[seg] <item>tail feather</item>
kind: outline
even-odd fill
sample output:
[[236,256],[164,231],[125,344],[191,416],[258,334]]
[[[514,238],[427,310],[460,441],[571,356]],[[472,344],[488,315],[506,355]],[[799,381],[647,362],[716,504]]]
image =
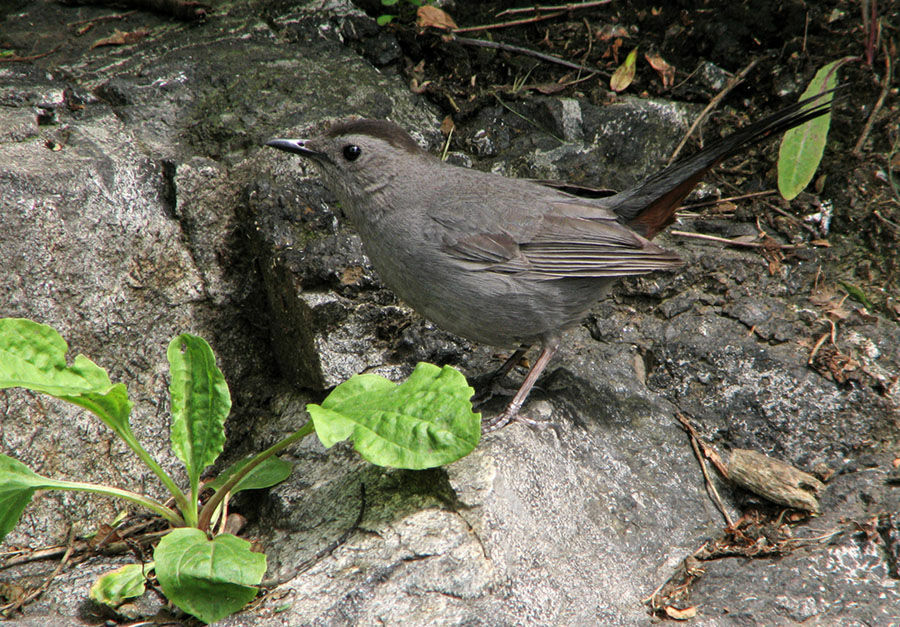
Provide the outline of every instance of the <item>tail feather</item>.
[[[699,152],[664,169],[630,190],[604,199],[603,204],[613,210],[622,220],[646,238],[652,238],[674,220],[674,213],[684,199],[709,169],[748,146],[798,126],[827,113],[830,108],[834,89],[791,105],[728,136],[712,142]],[[821,101],[828,96],[828,101]]]

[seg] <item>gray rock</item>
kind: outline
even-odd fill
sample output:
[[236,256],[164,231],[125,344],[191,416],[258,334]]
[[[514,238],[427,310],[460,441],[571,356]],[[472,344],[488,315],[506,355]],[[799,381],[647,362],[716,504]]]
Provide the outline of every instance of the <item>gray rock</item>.
[[[443,469],[415,472],[375,468],[342,443],[327,451],[312,437],[287,451],[296,468],[290,479],[265,494],[244,494],[234,505],[252,520],[243,535],[262,541],[270,564],[263,602],[222,624],[645,624],[652,619],[642,600],[681,571],[681,562],[723,531],[724,522],[706,493],[689,441],[672,416],[681,410],[713,446],[754,448],[809,471],[824,466],[837,473],[822,502],[823,517],[791,528],[808,543],[782,557],[707,561],[690,597],[705,623],[882,623],[897,606],[898,487],[887,480],[898,425],[900,330],[895,322],[847,311],[837,341],[812,368],[807,363],[814,341],[828,330],[809,294],[829,250],[802,251],[773,268],[758,253],[667,237],[663,242],[690,262],[682,271],[626,280],[570,334],[525,411],[549,422],[542,430],[515,424],[485,439],[473,454]],[[332,199],[304,166],[258,146],[270,136],[302,133],[336,115],[392,117],[432,148],[438,144],[438,112],[412,94],[389,64],[379,71],[350,48],[378,38],[371,63],[390,64],[397,44],[349,2],[295,4],[237,3],[198,26],[175,25],[144,13],[139,20],[152,34],[132,46],[95,48],[56,25],[101,14],[101,9],[32,3],[4,20],[5,45],[27,47],[67,38],[61,55],[0,69],[0,298],[0,315],[35,318],[59,329],[75,351],[88,355],[129,386],[136,434],[169,471],[181,476],[168,447],[165,347],[172,335],[189,330],[210,340],[231,387],[234,405],[223,464],[270,445],[304,424],[305,405],[351,374],[368,370],[399,380],[420,360],[457,365],[471,378],[500,363],[490,347],[471,346],[424,322],[383,288]],[[502,109],[484,109],[459,131],[476,167],[620,188],[657,167],[686,127],[690,108],[628,100],[609,108],[549,97],[521,101],[528,123]],[[62,404],[14,391],[4,393],[0,450],[51,476],[104,482],[164,496],[102,424]],[[121,505],[68,493],[39,494],[5,545],[34,547],[63,541],[71,524],[84,534],[115,515]],[[86,601],[91,579],[121,562],[97,556],[84,567],[64,569],[38,601],[24,608],[23,622],[95,623],[98,611]],[[715,480],[730,516],[764,506],[758,499]],[[702,222],[703,230],[731,237],[757,231],[737,221]],[[0,572],[0,583],[34,573],[21,566]]]

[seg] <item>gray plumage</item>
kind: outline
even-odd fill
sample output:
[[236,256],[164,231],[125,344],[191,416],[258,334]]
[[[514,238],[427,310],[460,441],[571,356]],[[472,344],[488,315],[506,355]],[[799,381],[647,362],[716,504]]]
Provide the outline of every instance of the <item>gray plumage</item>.
[[368,256],[385,284],[412,308],[441,327],[470,340],[503,347],[541,344],[544,351],[524,384],[498,422],[504,423],[515,416],[538,375],[557,347],[561,332],[579,322],[616,277],[676,268],[683,262],[649,240],[673,220],[675,209],[708,169],[751,143],[826,113],[829,102],[812,106],[812,100],[796,104],[712,144],[691,157],[665,169],[630,190],[590,201],[538,183],[449,165],[422,150],[402,128],[388,121],[360,119],[341,120],[323,134],[308,140],[273,139],[268,145],[311,158],[359,233]]

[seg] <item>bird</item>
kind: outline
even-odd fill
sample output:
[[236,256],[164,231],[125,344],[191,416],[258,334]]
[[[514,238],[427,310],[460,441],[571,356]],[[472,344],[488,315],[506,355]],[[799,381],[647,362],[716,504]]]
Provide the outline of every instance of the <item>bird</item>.
[[678,268],[683,260],[650,241],[675,219],[676,208],[711,168],[751,145],[829,113],[831,91],[792,104],[711,143],[624,191],[599,198],[585,198],[542,183],[449,164],[426,151],[400,126],[387,120],[347,118],[334,121],[324,131],[309,139],[271,139],[266,145],[310,160],[359,234],[367,256],[382,280],[400,299],[441,328],[472,341],[498,347],[517,349],[499,372],[505,376],[531,346],[538,344],[542,350],[502,414],[483,419],[482,432],[493,431],[516,419],[534,385],[558,349],[565,331],[578,324],[618,278]]

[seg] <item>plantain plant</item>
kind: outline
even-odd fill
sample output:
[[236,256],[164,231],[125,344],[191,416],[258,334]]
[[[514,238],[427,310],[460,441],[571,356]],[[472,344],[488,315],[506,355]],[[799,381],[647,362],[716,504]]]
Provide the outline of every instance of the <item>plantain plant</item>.
[[170,439],[173,453],[184,464],[189,485],[183,490],[136,439],[129,424],[133,407],[124,384],[111,382],[106,371],[81,354],[67,364],[68,345],[53,328],[26,319],[0,318],[0,389],[17,387],[44,393],[79,406],[91,412],[121,438],[173,495],[173,507],[142,494],[102,484],[54,479],[37,474],[15,458],[0,453],[0,541],[13,529],[37,490],[76,490],[125,499],[162,517],[172,528],[155,547],[152,564],[131,564],[104,575],[91,587],[91,598],[114,608],[126,599],[143,594],[147,578],[154,572],[161,590],[174,605],[209,624],[240,609],[255,597],[266,568],[266,555],[252,551],[250,542],[227,533],[213,534],[225,497],[242,490],[271,487],[287,478],[293,467],[275,455],[315,431],[326,448],[349,437],[363,458],[377,465],[416,469],[440,466],[464,456],[477,445],[480,435],[480,415],[472,412],[470,398],[473,392],[460,372],[421,362],[405,383],[398,385],[376,375],[358,375],[336,387],[322,403],[306,405],[311,419],[294,433],[264,451],[230,466],[206,485],[215,491],[205,503],[201,498],[201,473],[215,462],[225,445],[225,422],[231,407],[230,392],[210,347],[202,338],[188,334],[177,335],[168,345],[172,421]]

